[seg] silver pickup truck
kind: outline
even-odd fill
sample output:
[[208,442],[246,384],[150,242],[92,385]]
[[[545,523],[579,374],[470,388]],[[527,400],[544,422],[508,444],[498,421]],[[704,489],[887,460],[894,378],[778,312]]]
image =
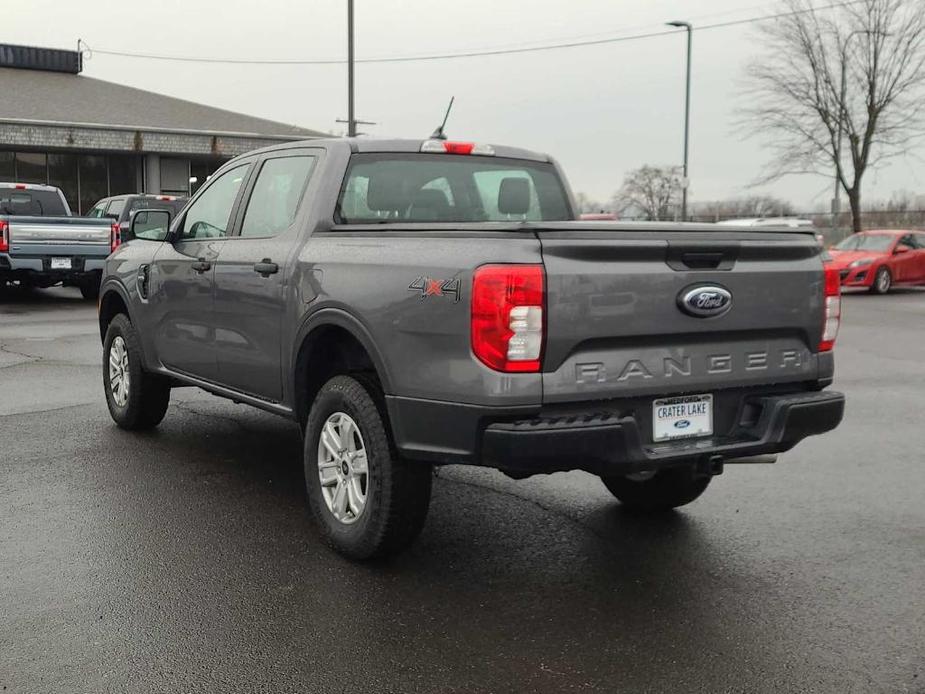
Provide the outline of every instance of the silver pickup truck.
[[330,139],[282,145],[244,155],[221,167],[168,227],[167,211],[140,211],[133,217],[134,237],[107,260],[99,311],[105,396],[113,420],[127,430],[155,427],[167,413],[171,387],[192,386],[290,418],[302,427],[308,499],[325,538],[342,553],[358,559],[387,554],[405,547],[422,527],[430,499],[432,465],[453,463],[498,468],[512,477],[579,469],[598,476],[624,506],[642,512],[664,511],[694,501],[726,464],[771,460],[806,437],[833,429],[843,417],[844,396],[828,389],[834,374],[833,349],[840,317],[839,276],[823,266],[822,251],[811,232],[668,223],[577,222],[573,198],[558,166],[546,155],[508,147],[436,140]]
[[14,282],[26,287],[47,287],[59,284],[78,287],[85,298],[94,299],[98,297],[101,274],[106,258],[119,244],[119,228],[109,219],[92,219],[72,216],[65,198],[58,188],[45,185],[2,182],[0,186],[0,286]]

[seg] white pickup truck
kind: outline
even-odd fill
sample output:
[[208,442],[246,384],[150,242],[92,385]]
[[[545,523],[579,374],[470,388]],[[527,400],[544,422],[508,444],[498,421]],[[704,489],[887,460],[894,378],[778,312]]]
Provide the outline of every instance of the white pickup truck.
[[110,219],[94,219],[73,216],[65,198],[58,188],[48,185],[0,182],[0,286],[15,282],[24,287],[48,287],[58,284],[78,287],[85,298],[94,299],[98,297],[101,274],[106,258],[120,243],[119,226]]

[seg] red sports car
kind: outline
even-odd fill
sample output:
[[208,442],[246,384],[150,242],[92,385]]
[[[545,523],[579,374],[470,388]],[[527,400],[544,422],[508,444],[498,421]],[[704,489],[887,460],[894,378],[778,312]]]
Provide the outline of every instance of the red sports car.
[[925,231],[891,230],[877,230],[857,233],[847,238],[829,250],[831,258],[827,263],[839,270],[843,287],[864,287],[877,294],[885,294],[895,285],[925,285]]

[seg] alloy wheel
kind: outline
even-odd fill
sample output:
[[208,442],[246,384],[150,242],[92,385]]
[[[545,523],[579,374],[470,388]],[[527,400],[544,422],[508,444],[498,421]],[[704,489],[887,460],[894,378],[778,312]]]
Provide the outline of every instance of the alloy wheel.
[[123,336],[116,336],[111,343],[109,353],[109,381],[113,399],[119,407],[124,407],[128,401],[130,389],[129,356]]
[[368,458],[363,438],[355,421],[345,412],[335,412],[328,417],[322,429],[318,444],[317,463],[322,495],[329,511],[340,523],[351,524],[358,520],[366,507],[368,490]]

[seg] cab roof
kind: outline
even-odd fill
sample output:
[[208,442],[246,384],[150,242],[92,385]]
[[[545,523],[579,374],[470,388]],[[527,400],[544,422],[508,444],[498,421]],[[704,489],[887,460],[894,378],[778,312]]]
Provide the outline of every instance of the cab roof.
[[[432,138],[415,139],[364,138],[320,138],[296,141],[264,148],[248,154],[276,151],[294,148],[315,147],[333,148],[340,147],[348,147],[352,153],[420,153],[423,144]],[[490,145],[496,157],[520,159],[548,163],[553,161],[548,155],[520,148],[488,143],[476,142],[477,145]],[[474,142],[463,138],[446,140],[450,142]],[[476,154],[472,156],[484,156]]]

